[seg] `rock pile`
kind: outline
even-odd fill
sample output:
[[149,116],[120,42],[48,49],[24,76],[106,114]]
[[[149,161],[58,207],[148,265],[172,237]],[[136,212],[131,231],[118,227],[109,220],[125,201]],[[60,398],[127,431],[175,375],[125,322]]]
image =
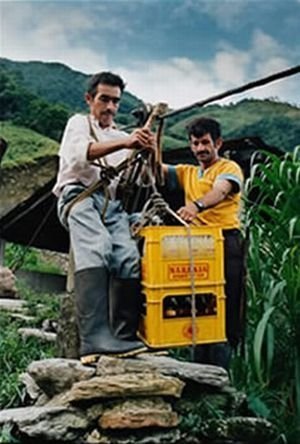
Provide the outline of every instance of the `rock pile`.
[[[114,444],[187,443],[202,443],[205,437],[213,436],[220,443],[220,438],[242,440],[246,430],[251,439],[245,442],[266,442],[275,435],[274,429],[268,422],[252,418],[242,418],[235,416],[241,407],[240,398],[230,385],[227,372],[218,367],[179,361],[168,356],[145,353],[133,358],[124,359],[102,356],[95,367],[85,367],[77,360],[55,358],[32,362],[21,377],[31,404],[20,408],[4,410],[0,414],[0,426],[10,427],[16,437],[21,438],[21,442],[40,443]],[[218,408],[226,406],[230,412],[228,420],[236,420],[233,425],[223,420],[220,428],[210,420],[204,421],[197,409],[197,404],[206,397],[210,401],[210,409],[216,399],[218,403]],[[259,428],[259,440],[257,436],[257,424]],[[198,427],[202,420],[203,426]]]

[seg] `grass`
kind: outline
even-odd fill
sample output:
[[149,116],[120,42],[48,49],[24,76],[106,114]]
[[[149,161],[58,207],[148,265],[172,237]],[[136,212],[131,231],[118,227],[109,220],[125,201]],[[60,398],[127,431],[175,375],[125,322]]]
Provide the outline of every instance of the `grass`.
[[53,261],[49,260],[51,259],[44,260],[39,250],[32,247],[28,247],[16,244],[11,243],[7,243],[5,247],[5,265],[12,269],[16,268],[20,268],[24,270],[42,272],[52,274],[63,274],[63,270]]
[[58,143],[47,137],[41,135],[32,130],[14,125],[9,122],[4,122],[0,122],[1,128],[1,135],[9,144],[2,161],[2,167],[7,168],[13,167],[19,164],[28,163],[32,163],[39,158],[48,155],[54,155],[58,153]]
[[[28,338],[23,340],[16,330],[24,326],[24,322],[19,319],[13,319],[8,313],[0,312],[0,360],[1,364],[0,371],[0,408],[5,409],[15,407],[22,405],[24,395],[23,392],[23,387],[19,380],[19,376],[33,360],[42,359],[55,356],[55,345],[41,343],[37,338]],[[28,315],[35,317],[35,321],[31,322],[30,326],[41,326],[43,319],[57,319],[59,311],[59,298],[53,295],[47,294],[38,294],[25,287],[18,289],[21,295],[28,303]]]

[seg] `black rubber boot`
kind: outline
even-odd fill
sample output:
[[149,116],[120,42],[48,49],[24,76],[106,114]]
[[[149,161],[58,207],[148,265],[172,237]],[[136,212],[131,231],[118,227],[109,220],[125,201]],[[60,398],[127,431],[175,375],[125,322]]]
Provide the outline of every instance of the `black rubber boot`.
[[80,341],[80,354],[82,363],[90,363],[102,354],[107,354],[121,356],[130,356],[148,350],[141,341],[127,341],[118,339],[112,335],[109,325],[108,296],[108,273],[106,269],[101,267],[87,269],[81,270],[75,273],[75,293]]
[[141,288],[139,280],[134,278],[126,278],[128,279],[112,277],[110,283],[110,291],[111,325],[114,333],[119,339],[136,340],[137,338],[136,334],[138,329],[139,318],[141,307]]

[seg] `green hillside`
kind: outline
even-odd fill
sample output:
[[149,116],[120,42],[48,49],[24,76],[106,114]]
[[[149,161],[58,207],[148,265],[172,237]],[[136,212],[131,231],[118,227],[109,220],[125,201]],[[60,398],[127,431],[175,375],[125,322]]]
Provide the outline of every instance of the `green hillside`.
[[[169,119],[166,129],[168,135],[178,139],[187,145],[186,131],[186,127],[195,117],[203,115],[213,117],[220,121],[223,129],[223,135],[225,139],[255,136],[260,137],[268,144],[290,151],[299,144],[300,138],[300,109],[286,103],[282,103],[270,100],[260,100],[248,99],[237,103],[223,106],[217,105],[210,105],[199,109],[195,109]],[[166,145],[167,149],[172,147]]]
[[[86,110],[83,98],[86,81],[88,76],[59,63],[27,62],[15,62],[0,58],[0,121],[9,121],[18,126],[26,127],[57,141],[61,139],[63,129],[68,117],[76,111]],[[260,137],[267,144],[290,151],[300,142],[300,108],[272,100],[257,100],[251,99],[228,105],[213,104],[202,108],[196,108],[177,115],[166,120],[163,143],[163,149],[168,150],[187,145],[186,126],[194,118],[201,115],[209,115],[219,120],[223,129],[223,135],[225,139],[245,137]],[[116,121],[121,125],[134,124],[135,120],[131,113],[134,108],[141,105],[141,101],[127,91],[122,98],[120,109]]]
[[[86,105],[84,101],[84,93],[86,89],[87,80],[89,76],[80,72],[76,71],[61,63],[48,63],[36,61],[28,62],[17,62],[2,58],[0,58],[0,69],[13,74],[17,77],[19,81],[28,91],[53,104],[62,104],[68,108],[73,112],[86,110]],[[125,91],[120,104],[119,116],[122,122],[129,123],[127,114],[141,103],[140,99]]]
[[7,122],[1,122],[0,128],[1,130],[1,137],[8,141],[9,145],[7,150],[3,158],[2,163],[2,167],[11,167],[20,164],[33,162],[40,157],[57,154],[59,145],[58,143],[27,128],[19,127]]

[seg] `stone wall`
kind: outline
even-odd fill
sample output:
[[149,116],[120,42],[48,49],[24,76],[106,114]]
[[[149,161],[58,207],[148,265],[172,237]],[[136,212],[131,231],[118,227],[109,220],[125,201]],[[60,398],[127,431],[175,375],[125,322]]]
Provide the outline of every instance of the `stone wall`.
[[216,443],[268,443],[276,436],[276,432],[271,424],[263,419],[241,416],[243,409],[245,413],[245,397],[235,391],[231,385],[226,371],[218,367],[179,361],[168,356],[149,353],[145,353],[132,358],[122,359],[102,356],[94,367],[82,366],[78,360],[58,358],[32,362],[21,377],[26,389],[27,406],[5,410],[0,413],[0,426],[8,428],[15,437],[26,443],[39,444],[43,443],[112,444],[189,443],[200,444],[205,442]]

